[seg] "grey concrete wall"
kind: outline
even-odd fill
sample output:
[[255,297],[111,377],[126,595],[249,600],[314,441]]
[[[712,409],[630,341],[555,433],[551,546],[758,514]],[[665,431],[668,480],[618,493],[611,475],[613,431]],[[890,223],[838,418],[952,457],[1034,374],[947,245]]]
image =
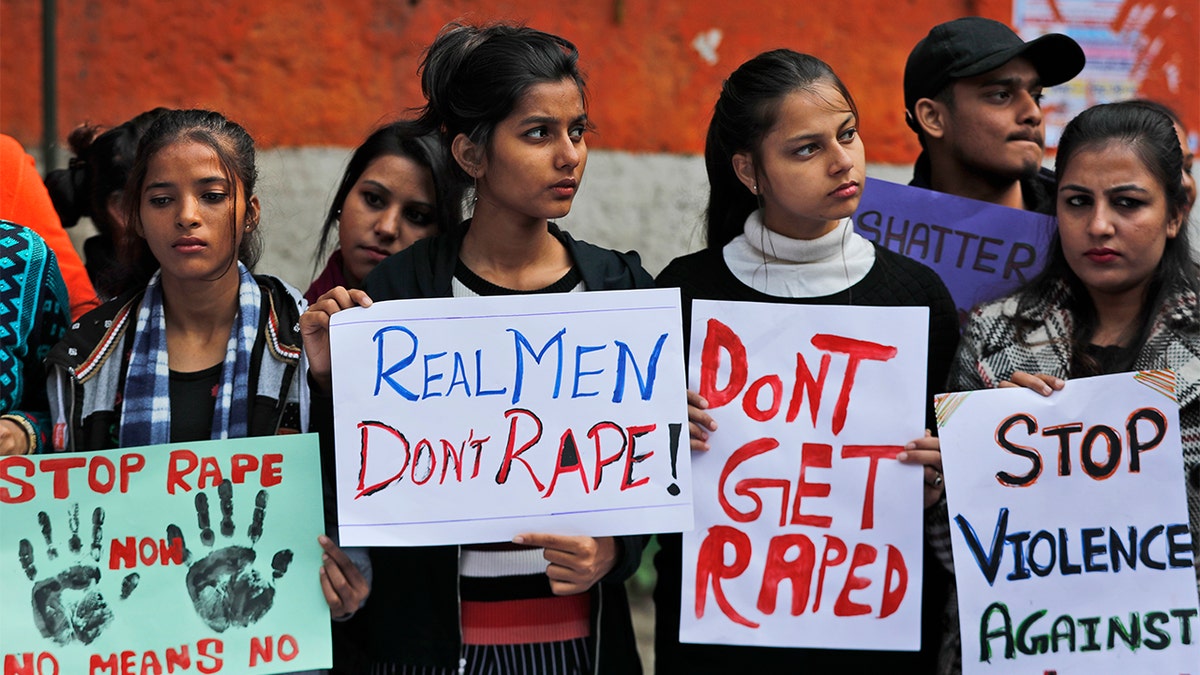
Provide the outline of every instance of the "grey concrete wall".
[[[693,156],[592,151],[582,186],[571,213],[559,223],[576,237],[611,248],[638,250],[648,271],[656,274],[674,257],[703,247],[702,221],[707,186],[702,157]],[[259,154],[259,197],[263,207],[262,224],[266,250],[257,271],[273,274],[304,290],[314,275],[314,256],[319,230],[351,148],[289,148],[264,151]],[[868,165],[868,176],[906,183],[910,170],[907,166]],[[70,232],[78,247],[93,230],[85,220]]]

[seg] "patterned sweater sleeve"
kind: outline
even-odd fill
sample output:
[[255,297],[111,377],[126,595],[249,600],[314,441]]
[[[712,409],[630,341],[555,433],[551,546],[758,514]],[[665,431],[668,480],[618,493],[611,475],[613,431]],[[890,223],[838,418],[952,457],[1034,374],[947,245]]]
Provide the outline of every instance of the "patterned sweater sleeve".
[[31,231],[6,225],[5,232],[20,238],[26,246],[15,245],[9,248],[20,258],[9,270],[17,270],[14,287],[20,295],[5,327],[14,341],[5,347],[6,359],[4,378],[11,379],[15,386],[4,388],[16,396],[0,401],[0,412],[23,429],[33,441],[30,454],[43,452],[49,445],[51,425],[45,384],[46,378],[43,362],[49,351],[64,336],[69,317],[69,307],[66,289],[53,252]]

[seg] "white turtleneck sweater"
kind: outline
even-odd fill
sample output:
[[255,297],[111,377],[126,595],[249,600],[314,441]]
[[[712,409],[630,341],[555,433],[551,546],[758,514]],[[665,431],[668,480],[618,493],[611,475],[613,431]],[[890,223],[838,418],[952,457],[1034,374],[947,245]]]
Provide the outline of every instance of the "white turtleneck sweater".
[[834,230],[814,240],[793,239],[767,229],[762,223],[761,210],[748,215],[743,232],[722,249],[723,259],[737,279],[753,289],[772,296],[798,298],[827,296],[843,291],[862,280],[870,270],[875,260],[874,245],[853,230],[851,218],[842,219]]

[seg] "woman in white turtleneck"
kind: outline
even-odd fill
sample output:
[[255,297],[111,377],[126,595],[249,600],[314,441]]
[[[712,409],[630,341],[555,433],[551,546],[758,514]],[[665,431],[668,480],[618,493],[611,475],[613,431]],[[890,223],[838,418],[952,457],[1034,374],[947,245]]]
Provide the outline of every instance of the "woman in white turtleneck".
[[[705,156],[710,188],[706,227],[707,249],[673,260],[657,279],[659,286],[680,287],[688,326],[692,299],[835,305],[924,306],[930,309],[927,392],[942,391],[958,338],[957,312],[947,289],[933,270],[871,243],[853,231],[851,219],[863,191],[865,160],[854,99],[828,65],[816,58],[788,50],[774,50],[743,63],[725,82],[708,131]],[[933,672],[942,638],[941,615],[950,574],[935,562],[941,556],[925,555],[922,648],[917,652],[736,647],[679,643],[681,548],[679,535],[660,535],[662,550],[656,558],[656,669],[660,673],[794,672]],[[910,442],[900,460],[926,466],[925,504],[928,509],[943,499],[938,439],[928,436]],[[709,432],[716,430],[703,399],[689,391],[692,450],[707,451]],[[931,406],[925,424],[933,427]]]

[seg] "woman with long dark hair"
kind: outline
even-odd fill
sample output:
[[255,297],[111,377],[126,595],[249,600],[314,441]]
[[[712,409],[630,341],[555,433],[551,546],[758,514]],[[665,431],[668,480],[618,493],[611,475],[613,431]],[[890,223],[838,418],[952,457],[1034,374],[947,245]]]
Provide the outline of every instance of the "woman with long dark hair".
[[[709,127],[705,155],[710,190],[706,221],[707,249],[671,261],[656,280],[660,286],[681,288],[686,325],[690,325],[690,303],[695,299],[824,305],[929,307],[928,393],[941,391],[958,336],[954,305],[945,286],[931,269],[869,242],[854,232],[851,220],[865,183],[865,159],[857,109],[847,88],[827,64],[812,56],[782,49],[762,53],[738,67],[725,81]],[[662,548],[656,559],[656,672],[665,673],[787,672],[792,673],[862,672],[929,673],[939,646],[941,608],[948,576],[931,555],[926,555],[923,607],[925,618],[920,652],[770,648],[679,643],[682,548],[680,535],[658,535]],[[900,461],[925,465],[925,507],[931,508],[943,499],[937,438],[928,435],[909,443]],[[689,391],[692,449],[707,450],[715,428],[702,398]],[[925,425],[932,427],[931,409]]]
[[[338,287],[324,294],[301,318],[315,389],[327,395],[331,390],[328,326],[332,313],[374,300],[631,289],[654,285],[635,254],[610,251],[572,238],[552,221],[569,213],[586,165],[589,122],[577,51],[568,40],[526,27],[499,24],[482,27],[455,25],[444,29],[427,51],[422,66],[422,87],[428,101],[420,121],[441,134],[443,148],[458,179],[473,186],[474,216],[383,261],[365,280],[361,291]],[[506,544],[371,549],[376,578],[370,601],[351,623],[362,637],[368,662],[357,671],[383,674],[524,673],[639,673],[640,669],[623,582],[638,566],[645,537],[601,537],[530,534]]]
[[951,372],[950,389],[963,391],[1006,386],[1024,386],[1049,396],[1063,387],[1065,379],[1137,370],[1172,369],[1175,373],[1192,544],[1200,591],[1200,429],[1200,281],[1183,224],[1189,200],[1182,178],[1183,153],[1171,119],[1165,113],[1137,101],[1096,106],[1084,111],[1066,126],[1059,143],[1056,161],[1058,227],[1044,271],[1011,295],[973,310]]
[[444,228],[455,226],[462,221],[463,183],[450,173],[449,157],[441,150],[439,136],[413,121],[397,121],[381,127],[368,136],[352,155],[344,172],[322,228],[316,259],[324,259],[328,244],[336,231],[337,247],[330,255],[324,268],[305,293],[306,300],[313,303],[324,293],[338,286],[360,288],[363,280],[383,259]]

